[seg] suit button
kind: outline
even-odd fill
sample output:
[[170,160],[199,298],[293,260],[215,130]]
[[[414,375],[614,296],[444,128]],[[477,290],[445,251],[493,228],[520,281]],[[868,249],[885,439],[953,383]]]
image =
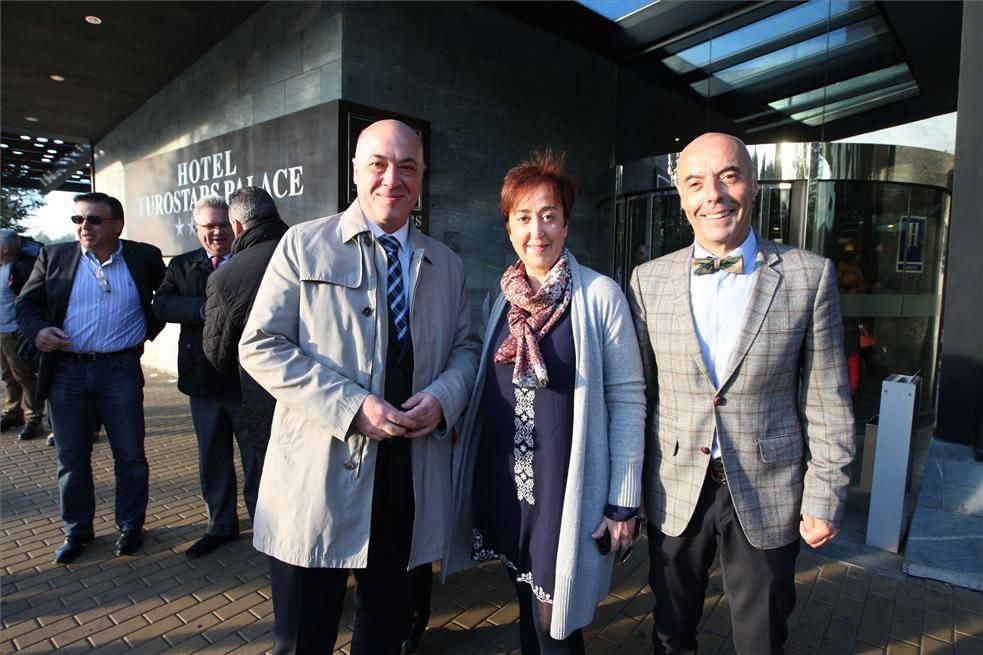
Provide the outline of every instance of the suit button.
[[726,398],[722,396],[715,396],[713,399],[713,404],[716,406],[721,406],[726,405]]
[[700,450],[701,453],[705,455],[709,455],[711,451],[709,448],[705,447],[701,447]]
[[355,468],[355,464],[352,460],[348,460],[344,463],[344,467],[348,470],[352,470]]
[[372,311],[371,307],[365,306],[367,307],[363,307],[361,311],[362,315],[367,317],[371,315]]

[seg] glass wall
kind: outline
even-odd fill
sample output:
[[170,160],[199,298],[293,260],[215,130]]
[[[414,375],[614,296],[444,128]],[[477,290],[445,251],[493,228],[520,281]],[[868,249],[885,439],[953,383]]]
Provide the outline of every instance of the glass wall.
[[[952,155],[918,148],[849,144],[759,144],[749,148],[758,171],[761,189],[751,219],[759,238],[805,248],[830,258],[837,265],[844,322],[845,349],[855,376],[853,387],[856,416],[862,422],[877,412],[880,382],[889,373],[921,374],[925,382],[921,410],[930,413],[934,402],[945,242],[948,222]],[[616,169],[614,183],[622,192],[606,199],[602,208],[611,217],[614,232],[611,275],[625,287],[634,265],[690,245],[694,237],[671,182],[677,157],[675,153],[624,164]]]

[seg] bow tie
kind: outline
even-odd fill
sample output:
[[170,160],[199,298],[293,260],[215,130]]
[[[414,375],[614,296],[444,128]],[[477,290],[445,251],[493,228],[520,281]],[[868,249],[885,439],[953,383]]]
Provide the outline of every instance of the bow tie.
[[736,274],[743,272],[743,258],[739,255],[725,257],[714,257],[694,258],[692,261],[692,271],[694,275],[702,275],[711,274],[721,271]]

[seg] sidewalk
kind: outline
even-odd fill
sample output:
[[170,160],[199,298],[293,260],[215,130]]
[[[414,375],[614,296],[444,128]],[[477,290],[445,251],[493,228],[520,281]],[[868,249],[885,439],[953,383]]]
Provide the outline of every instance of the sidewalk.
[[[249,544],[251,532],[208,557],[190,562],[182,553],[204,532],[206,517],[199,495],[196,449],[187,403],[168,374],[146,369],[147,452],[152,474],[145,546],[139,556],[115,559],[111,552],[115,537],[112,509],[114,488],[111,452],[104,436],[94,445],[93,462],[97,498],[96,539],[81,558],[68,567],[51,563],[53,552],[62,539],[55,479],[54,450],[40,440],[17,442],[15,430],[0,436],[2,459],[0,539],[2,610],[1,652],[8,653],[264,653],[271,647],[272,614],[266,561]],[[804,550],[799,559],[797,578],[798,603],[792,618],[788,653],[983,654],[983,594],[902,574],[900,556],[856,557],[846,545],[828,553],[844,562]],[[430,629],[423,639],[420,653],[483,654],[518,652],[517,613],[510,584],[498,565],[487,564],[434,587]],[[643,542],[631,560],[617,569],[614,587],[586,632],[589,653],[650,653],[652,595],[646,584],[648,563]],[[712,576],[701,633],[701,654],[733,653],[729,638],[731,620],[719,571]],[[337,652],[346,653],[351,630],[342,628]]]

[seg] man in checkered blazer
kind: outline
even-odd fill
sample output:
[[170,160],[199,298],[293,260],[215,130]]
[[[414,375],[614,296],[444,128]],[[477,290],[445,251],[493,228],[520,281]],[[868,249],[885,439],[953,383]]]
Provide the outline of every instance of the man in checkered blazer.
[[639,266],[632,276],[630,296],[647,376],[649,417],[644,478],[644,499],[649,521],[650,581],[655,599],[653,639],[656,653],[694,653],[709,569],[718,547],[738,654],[781,653],[788,633],[785,622],[795,603],[794,566],[801,538],[815,549],[835,538],[844,510],[855,439],[834,267],[828,259],[799,249],[759,239],[750,226],[752,206],[759,187],[749,153],[742,142],[727,134],[707,133],[692,141],[680,155],[675,176],[682,206],[696,236],[693,246]]

